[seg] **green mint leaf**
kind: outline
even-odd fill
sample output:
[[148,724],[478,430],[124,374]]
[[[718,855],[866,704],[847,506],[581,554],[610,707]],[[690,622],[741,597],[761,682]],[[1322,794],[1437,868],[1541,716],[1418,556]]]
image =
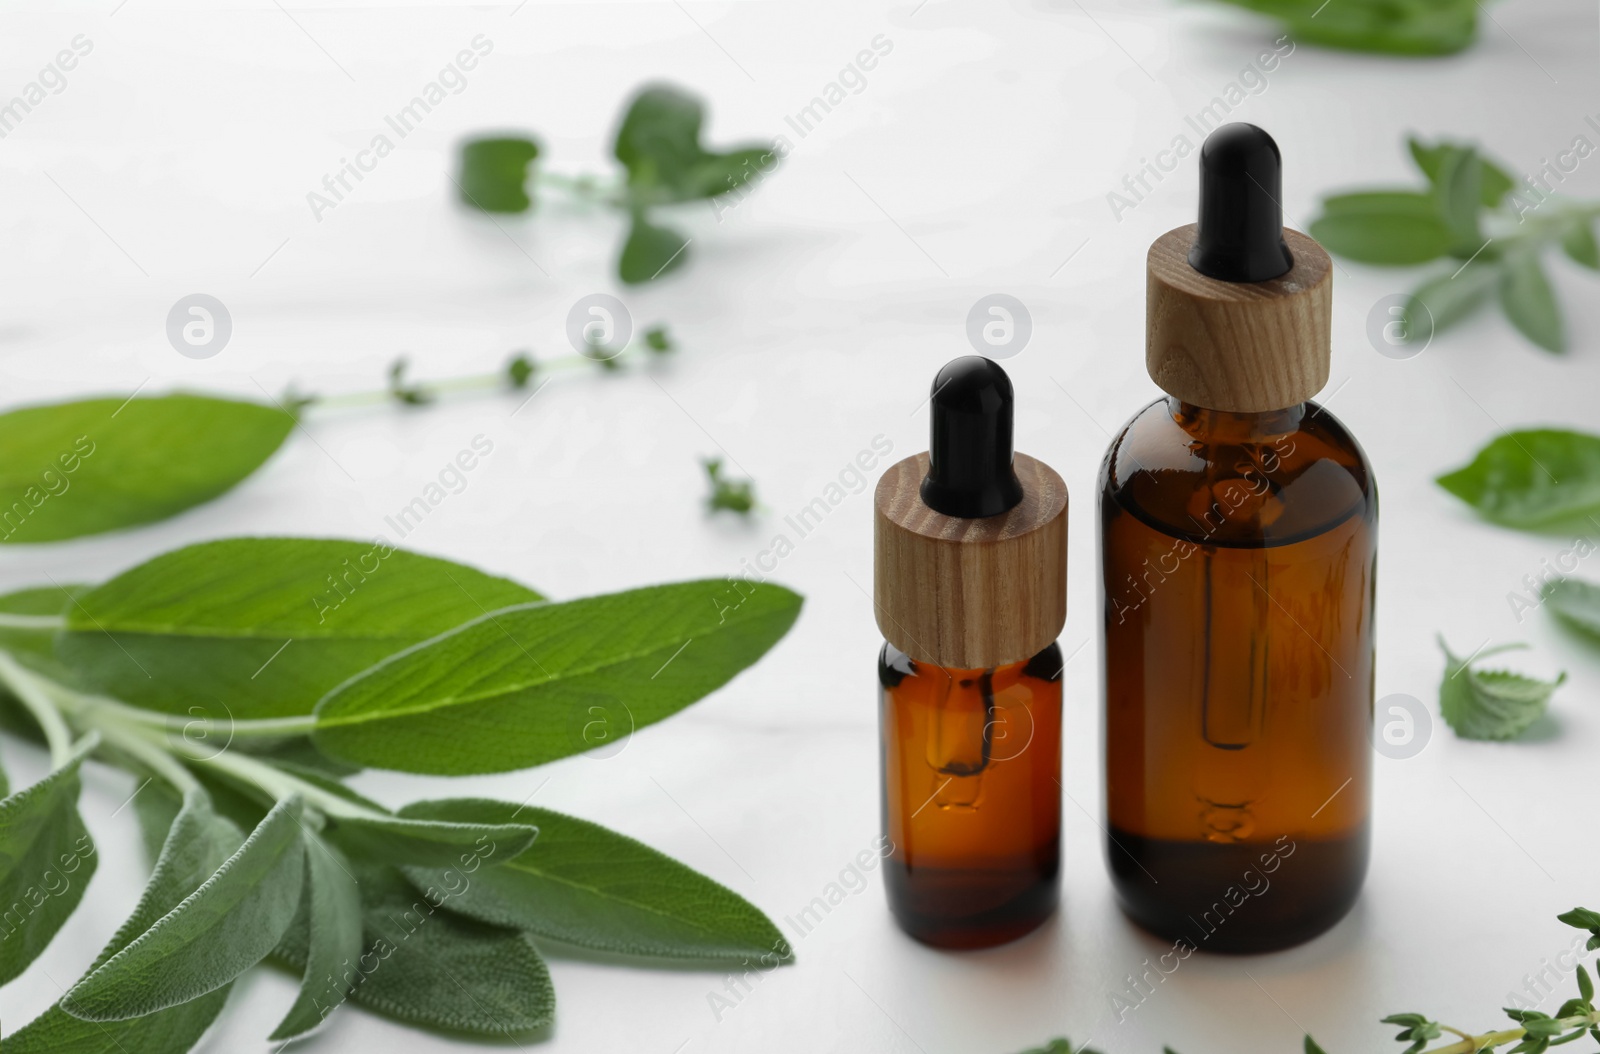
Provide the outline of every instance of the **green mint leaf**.
[[1362,263],[1396,266],[1420,264],[1446,255],[1451,251],[1455,238],[1440,211],[1437,199],[1431,194],[1400,191],[1379,191],[1337,195],[1325,199],[1323,216],[1312,222],[1310,233],[1331,252]]
[[802,604],[800,596],[776,584],[703,580],[649,587],[574,601],[519,606],[492,613],[394,656],[333,690],[317,705],[313,740],[322,752],[362,765],[432,774],[478,774],[525,768],[596,747],[589,731],[598,719],[624,734],[667,717],[718,688],[762,656],[792,626]]
[[1592,226],[1592,221],[1586,217],[1573,219],[1561,235],[1561,246],[1568,257],[1583,266],[1593,270],[1600,270],[1600,245],[1597,241]]
[[[1431,146],[1413,137],[1408,139],[1408,146],[1415,162],[1430,182],[1437,188],[1447,157],[1464,149],[1461,145],[1443,141]],[[1498,165],[1480,156],[1478,164],[1481,205],[1494,208],[1514,186],[1514,180]]]
[[1490,519],[1508,526],[1530,529],[1553,526],[1566,519],[1600,513],[1600,436],[1554,429],[1538,429],[1508,432],[1486,445],[1468,465],[1437,477],[1436,483]]
[[[21,1030],[4,1038],[5,1054],[181,1054],[199,1042],[225,1004],[229,988],[225,986],[209,994],[148,1016],[117,1022],[90,1022],[71,1016],[57,1004]],[[203,792],[186,794],[163,845],[150,880],[133,913],[99,955],[90,970],[102,966],[180,904],[236,851],[244,838],[236,826],[216,815]]]
[[448,901],[451,910],[477,919],[570,944],[618,954],[675,960],[739,962],[760,970],[793,960],[787,941],[763,913],[738,894],[640,842],[590,822],[545,809],[479,799],[456,799],[414,803],[401,810],[401,816],[466,824],[532,823],[541,832],[533,848],[506,861],[497,850],[462,888],[470,857],[442,869],[406,868],[406,873],[421,889],[461,890]]
[[1541,591],[1542,603],[1562,622],[1595,638],[1600,638],[1600,586],[1580,580],[1570,578],[1557,580],[1546,584]]
[[511,859],[533,844],[541,832],[532,818],[520,823],[509,821],[451,821],[433,818],[340,818],[336,818],[328,835],[353,855],[379,862],[427,867],[455,867],[465,858],[474,856],[493,857],[496,863]]
[[1489,655],[1523,645],[1512,645],[1486,650],[1469,660],[1456,657],[1441,638],[1440,644],[1446,655],[1446,667],[1440,690],[1441,715],[1459,737],[1480,740],[1504,740],[1516,737],[1543,715],[1553,692],[1565,679],[1564,673],[1551,683],[1503,670],[1479,671],[1470,664]]
[[0,414],[0,544],[47,542],[159,521],[221,495],[252,473],[278,449],[294,425],[294,417],[274,407],[204,396],[179,394],[160,397],[104,398],[27,407]]
[[651,328],[645,333],[644,340],[647,348],[653,352],[664,353],[675,350],[666,326],[656,326]]
[[225,986],[271,952],[295,916],[301,898],[305,864],[299,801],[291,799],[278,803],[239,848],[194,893],[75,985],[62,1000],[63,1009],[75,1017],[97,1022],[125,1020],[151,1014],[192,1000]]
[[1403,320],[1406,334],[1436,334],[1462,320],[1487,302],[1499,288],[1502,278],[1498,261],[1480,259],[1463,268],[1453,268],[1450,273],[1443,273],[1418,286],[1406,308]]
[[76,807],[80,787],[79,772],[83,758],[97,745],[97,737],[82,741],[68,762],[41,781],[0,801],[0,907],[0,985],[17,977],[43,951],[77,907],[99,862],[94,845]]
[[282,1042],[304,1034],[318,1027],[327,1015],[344,1002],[354,984],[360,958],[364,949],[362,908],[359,889],[352,869],[339,853],[318,836],[306,830],[304,835],[306,868],[305,885],[295,921],[307,927],[308,939],[300,994],[288,1013],[269,1038],[271,1042]]
[[1523,335],[1545,350],[1560,353],[1565,350],[1564,323],[1560,307],[1537,254],[1531,250],[1510,255],[1505,261],[1501,290],[1501,305],[1508,318]]
[[527,210],[534,204],[527,188],[529,166],[540,154],[539,145],[531,139],[520,137],[482,137],[468,140],[461,145],[458,190],[463,203],[483,211],[498,213],[519,213]]
[[1440,55],[1456,53],[1471,45],[1476,35],[1476,8],[1474,0],[1346,0],[1331,4],[1318,0],[1226,0],[1230,3],[1280,19],[1294,40],[1326,47],[1401,55]]
[[[227,721],[306,714],[324,692],[387,656],[495,608],[540,599],[533,590],[455,563],[391,548],[387,543],[291,538],[236,538],[190,545],[140,564],[85,595],[68,612],[69,631],[57,642],[57,655],[98,690],[137,706],[195,717],[197,733],[227,743]],[[402,526],[414,526],[428,514],[428,490],[399,514]]]
[[651,224],[642,209],[632,213],[630,230],[618,260],[618,274],[622,281],[629,284],[639,284],[651,281],[682,266],[687,258],[688,238],[675,229]]
[[1314,1040],[1308,1033],[1304,1038],[1304,1054],[1327,1054]]
[[1595,993],[1594,985],[1587,969],[1580,963],[1577,967],[1577,978],[1581,999],[1587,1003],[1592,1003]]
[[[410,884],[395,868],[351,861],[363,902],[365,952],[360,965],[350,1000],[394,1019],[426,1027],[493,1036],[513,1036],[548,1025],[553,1020],[555,997],[547,969],[528,936],[455,915],[445,895],[430,897]],[[275,954],[301,969],[307,962],[307,934],[303,919],[287,933]]]

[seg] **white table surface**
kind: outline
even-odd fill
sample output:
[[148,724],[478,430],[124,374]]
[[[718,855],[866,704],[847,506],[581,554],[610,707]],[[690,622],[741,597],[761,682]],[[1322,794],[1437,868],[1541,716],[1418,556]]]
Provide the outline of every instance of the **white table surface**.
[[[1537,351],[1491,317],[1403,362],[1377,355],[1364,334],[1369,306],[1420,275],[1339,266],[1331,407],[1366,445],[1383,492],[1377,695],[1409,693],[1436,709],[1440,631],[1463,651],[1485,640],[1532,642],[1521,669],[1571,674],[1531,741],[1502,746],[1458,741],[1443,726],[1415,759],[1378,759],[1375,861],[1360,905],[1324,938],[1273,957],[1193,957],[1119,1024],[1109,994],[1162,946],[1116,912],[1099,850],[1094,479],[1109,433],[1156,393],[1142,370],[1143,258],[1152,237],[1193,217],[1193,157],[1118,221],[1106,196],[1279,35],[1267,24],[1210,4],[1144,0],[1049,3],[706,3],[336,6],[37,2],[0,14],[0,96],[16,89],[80,32],[94,50],[0,145],[0,365],[4,404],[180,386],[257,397],[293,382],[330,393],[372,387],[401,350],[424,379],[494,369],[518,346],[559,355],[566,309],[581,294],[619,291],[640,324],[668,321],[682,352],[644,374],[562,377],[513,419],[510,395],[454,401],[422,411],[315,412],[275,459],[229,496],[167,523],[78,542],[0,550],[0,586],[101,577],[192,540],[258,532],[369,538],[477,433],[492,437],[496,452],[407,544],[514,577],[562,599],[665,580],[736,573],[878,433],[903,457],[926,445],[925,387],[940,364],[967,351],[964,317],[977,296],[999,290],[1024,300],[1036,327],[1028,349],[1006,362],[1019,391],[1018,447],[1058,467],[1074,494],[1067,652],[1085,646],[1066,670],[1063,910],[1037,934],[992,952],[942,955],[913,943],[892,926],[876,876],[797,943],[798,965],[771,973],[718,1021],[707,999],[720,975],[553,959],[559,1021],[541,1051],[1008,1053],[1064,1033],[1113,1053],[1297,1050],[1307,1028],[1333,1053],[1390,1048],[1380,1015],[1414,1009],[1487,1028],[1510,993],[1572,943],[1554,913],[1600,899],[1600,856],[1591,837],[1566,834],[1594,793],[1600,660],[1537,613],[1518,624],[1506,596],[1570,542],[1486,526],[1429,481],[1509,426],[1591,426],[1600,377],[1600,305],[1593,276],[1551,263],[1575,338],[1565,360]],[[774,575],[808,597],[799,623],[769,656],[722,691],[602,759],[578,757],[527,772],[462,781],[367,773],[356,784],[387,803],[463,793],[534,799],[635,835],[734,887],[780,921],[814,898],[878,832],[873,618],[860,586],[870,584],[870,497],[843,501]],[[1401,61],[1297,47],[1234,114],[1272,130],[1286,155],[1285,206],[1302,225],[1323,192],[1363,182],[1415,182],[1403,134],[1472,136],[1518,173],[1569,147],[1596,104],[1597,13],[1592,2],[1494,3],[1477,48],[1449,60]],[[564,206],[494,223],[455,208],[449,176],[455,139],[483,128],[536,129],[552,170],[606,172],[614,115],[638,82],[665,77],[711,100],[711,144],[771,136],[880,33],[893,49],[751,197],[718,219],[704,205],[684,210],[693,258],[682,272],[644,290],[619,290],[610,272],[620,221]],[[30,971],[0,994],[7,1032],[44,1008],[85,966],[134,903],[145,875],[122,775],[93,766],[82,801],[103,860],[83,906]],[[478,33],[494,51],[338,208],[315,220],[304,197]],[[260,969],[244,980],[202,1052],[257,1051],[294,995],[288,974]],[[475,1046],[345,1009],[300,1051],[445,1051]],[[197,290],[222,298],[236,326],[225,352],[203,362],[175,355],[162,330],[171,303]],[[704,515],[698,458],[720,452],[756,481],[768,512],[749,523]],[[8,741],[3,757],[18,782],[43,771],[39,753]],[[1600,160],[1587,160],[1568,186],[1600,195]]]

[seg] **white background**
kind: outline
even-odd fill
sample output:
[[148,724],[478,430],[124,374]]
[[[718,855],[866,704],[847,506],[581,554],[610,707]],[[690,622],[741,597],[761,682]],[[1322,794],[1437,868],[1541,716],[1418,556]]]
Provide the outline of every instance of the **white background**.
[[[0,587],[100,578],[186,542],[248,532],[370,538],[478,433],[496,450],[406,544],[514,577],[559,598],[740,570],[879,433],[904,457],[925,446],[925,390],[939,364],[967,351],[965,313],[980,294],[1010,292],[1032,310],[1033,341],[1007,364],[1019,392],[1018,447],[1058,467],[1073,492],[1068,653],[1089,642],[1066,669],[1065,861],[1062,912],[1032,937],[986,953],[946,955],[917,946],[892,926],[877,878],[797,943],[798,965],[771,973],[719,1023],[707,1001],[720,975],[553,959],[559,1019],[542,1052],[916,1051],[1008,1054],[1059,1033],[1122,1052],[1295,1051],[1307,1028],[1334,1054],[1389,1046],[1382,1014],[1413,1009],[1487,1029],[1510,991],[1572,943],[1554,913],[1600,897],[1592,819],[1600,658],[1537,613],[1518,624],[1506,597],[1572,541],[1489,527],[1430,482],[1505,428],[1546,423],[1591,428],[1600,370],[1600,311],[1594,275],[1551,261],[1574,339],[1565,359],[1532,348],[1492,314],[1405,362],[1379,356],[1364,335],[1369,307],[1425,273],[1338,267],[1331,408],[1366,446],[1382,489],[1377,695],[1409,693],[1436,711],[1440,631],[1463,653],[1487,640],[1532,642],[1519,669],[1571,673],[1544,723],[1515,745],[1462,743],[1441,726],[1417,758],[1377,761],[1376,846],[1366,894],[1343,924],[1305,947],[1265,958],[1192,958],[1119,1024],[1108,995],[1164,945],[1129,925],[1114,908],[1099,849],[1094,480],[1109,433],[1156,393],[1142,370],[1144,249],[1158,233],[1193,218],[1193,157],[1118,222],[1106,195],[1174,137],[1279,34],[1269,24],[1208,4],[1145,0],[1050,3],[698,3],[280,8],[103,2],[11,5],[0,19],[0,96],[8,97],[81,32],[94,50],[0,147],[0,402],[189,388],[260,398],[291,383],[329,393],[373,388],[398,352],[426,379],[495,370],[514,348],[563,354],[563,317],[581,294],[620,292],[640,326],[667,321],[682,351],[643,374],[561,377],[512,419],[515,396],[469,398],[423,410],[314,411],[277,457],[229,496],[161,525],[73,543],[0,551]],[[473,781],[364,774],[357,785],[389,804],[464,792],[534,800],[626,831],[720,879],[781,920],[818,895],[878,833],[874,623],[870,611],[870,496],[844,500],[774,575],[808,597],[800,622],[768,657],[717,695],[633,739],[621,754]],[[1234,114],[1272,131],[1286,156],[1285,205],[1295,226],[1308,222],[1322,193],[1361,183],[1415,184],[1403,134],[1473,137],[1517,174],[1595,134],[1598,33],[1594,3],[1506,0],[1466,55],[1413,62],[1297,47]],[[795,148],[783,167],[720,221],[702,204],[679,218],[694,239],[687,268],[644,290],[619,290],[612,276],[618,218],[557,203],[499,224],[456,208],[449,176],[457,137],[490,128],[535,130],[553,171],[607,173],[614,116],[639,82],[673,80],[709,99],[714,146],[788,133]],[[31,970],[0,994],[6,1032],[41,1010],[82,970],[134,903],[145,874],[121,775],[92,765],[83,802],[103,859],[84,905]],[[478,33],[494,51],[344,202],[315,220],[305,198]],[[204,1052],[256,1051],[293,997],[293,978],[264,969],[243,980]],[[473,1047],[346,1009],[300,1051],[432,1051]],[[205,362],[178,356],[162,333],[168,307],[192,291],[220,296],[235,320],[230,346]],[[721,453],[756,481],[767,512],[749,523],[704,514],[699,457]],[[880,33],[894,49],[803,141],[784,124]],[[3,753],[17,783],[43,771],[38,753],[8,742]],[[1567,189],[1600,196],[1600,160],[1586,161]]]

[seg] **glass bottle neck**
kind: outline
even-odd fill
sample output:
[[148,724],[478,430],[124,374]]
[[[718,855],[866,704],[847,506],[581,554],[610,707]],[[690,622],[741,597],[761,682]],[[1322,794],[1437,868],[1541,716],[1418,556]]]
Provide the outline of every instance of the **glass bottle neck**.
[[1172,418],[1184,431],[1197,438],[1203,437],[1212,441],[1257,442],[1298,431],[1308,411],[1308,403],[1299,403],[1286,408],[1259,412],[1239,412],[1208,409],[1184,401],[1174,396],[1168,396],[1167,405]]

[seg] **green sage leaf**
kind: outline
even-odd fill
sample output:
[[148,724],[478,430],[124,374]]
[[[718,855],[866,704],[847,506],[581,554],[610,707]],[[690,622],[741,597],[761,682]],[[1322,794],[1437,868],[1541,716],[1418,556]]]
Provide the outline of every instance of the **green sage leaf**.
[[1441,168],[1434,188],[1441,214],[1454,239],[1453,253],[1462,259],[1476,257],[1485,246],[1479,223],[1482,187],[1481,167],[1475,148],[1450,148],[1441,159]]
[[1525,337],[1546,350],[1559,353],[1565,351],[1565,336],[1562,312],[1537,254],[1532,252],[1522,252],[1506,258],[1501,289],[1501,304],[1508,318]]
[[1567,578],[1546,583],[1541,592],[1543,604],[1564,623],[1595,638],[1600,638],[1600,586],[1581,580]]
[[[1457,144],[1442,141],[1433,145],[1426,144],[1412,136],[1408,141],[1408,146],[1415,162],[1436,189],[1449,159],[1467,148]],[[1484,207],[1495,207],[1515,185],[1511,177],[1504,169],[1487,159],[1478,157],[1480,201]]]
[[[387,1016],[421,1026],[493,1036],[514,1036],[547,1026],[553,1020],[555,996],[547,969],[528,936],[459,916],[446,909],[447,901],[423,895],[392,867],[351,861],[363,902],[365,951],[357,961],[350,1000]],[[276,954],[297,967],[305,967],[307,930],[298,924],[287,933]]]
[[635,211],[632,216],[630,230],[619,257],[618,268],[619,277],[626,283],[637,284],[650,281],[681,266],[687,258],[688,237],[671,228],[653,225],[642,211]]
[[461,145],[458,189],[461,200],[466,204],[483,211],[499,213],[518,213],[528,210],[533,203],[527,188],[529,168],[540,152],[537,142],[523,137],[482,137],[468,140]]
[[1600,513],[1600,436],[1555,429],[1510,431],[1487,444],[1468,465],[1437,477],[1436,483],[1490,519],[1508,526],[1531,529],[1552,526],[1566,519]]
[[213,499],[242,481],[278,449],[294,425],[294,417],[274,407],[206,396],[179,394],[158,397],[104,398],[27,407],[0,414],[0,543],[48,542],[153,522]]
[[329,835],[354,855],[380,862],[428,867],[452,867],[473,856],[494,857],[498,860],[510,859],[533,845],[540,832],[533,822],[454,820],[421,817],[399,818],[337,817]]
[[1551,683],[1503,670],[1479,671],[1471,663],[1499,652],[1526,646],[1512,645],[1485,650],[1466,660],[1456,657],[1441,638],[1440,644],[1446,655],[1446,667],[1440,690],[1441,713],[1446,722],[1461,738],[1483,740],[1507,740],[1519,735],[1545,713],[1551,694],[1565,679],[1565,672]]
[[234,538],[187,546],[139,564],[79,598],[67,617],[69,630],[57,642],[57,655],[99,690],[134,705],[215,723],[204,732],[226,743],[229,719],[269,718],[309,713],[318,698],[335,685],[395,652],[499,607],[541,599],[530,589],[458,564],[389,547],[386,543],[293,538]]
[[341,854],[314,833],[305,832],[306,883],[296,919],[307,928],[307,948],[301,991],[287,1015],[268,1039],[280,1043],[313,1030],[346,999],[356,980],[357,964],[364,949],[362,908],[357,880]]
[[94,844],[77,810],[82,760],[99,744],[96,736],[80,742],[69,761],[39,782],[0,801],[0,985],[17,977],[48,945],[79,904],[99,862]]
[[461,860],[444,869],[406,868],[407,875],[423,890],[459,890],[448,902],[452,911],[570,944],[620,954],[675,960],[718,961],[773,966],[793,960],[789,944],[763,913],[738,894],[640,842],[590,822],[545,809],[480,799],[454,799],[414,803],[401,810],[401,816],[459,823],[504,824],[519,821],[538,825],[540,836],[533,848],[491,868]]
[[1561,243],[1564,252],[1569,258],[1583,266],[1593,270],[1600,270],[1600,245],[1597,241],[1591,225],[1592,221],[1587,218],[1577,218],[1570,223],[1562,234]]
[[[67,1014],[59,1003],[4,1041],[5,1054],[182,1054],[199,1041],[220,1012],[228,996],[227,985],[198,998],[148,1016],[114,1022],[89,1022]],[[98,969],[181,904],[240,847],[243,837],[238,828],[213,812],[203,792],[187,794],[162,847],[153,874],[135,910],[96,959],[90,970]]]
[[73,604],[73,598],[86,592],[92,587],[75,584],[61,587],[53,586],[24,589],[0,596],[0,647],[30,669],[63,683],[75,683],[73,672],[55,657],[55,640],[64,620],[65,609]]
[[1452,232],[1442,216],[1435,196],[1415,192],[1383,191],[1337,195],[1324,200],[1324,214],[1312,223],[1310,233],[1331,252],[1364,263],[1399,266],[1423,263],[1449,254],[1454,242]]
[[597,745],[586,733],[598,719],[625,733],[665,718],[726,683],[778,641],[797,618],[802,598],[781,586],[706,580],[650,587],[569,602],[519,606],[488,615],[396,655],[333,690],[317,706],[313,740],[323,752],[363,765],[433,774],[476,774],[524,768],[587,750]]
[[158,779],[141,777],[141,782],[131,801],[148,857],[153,865],[159,861],[160,854],[185,803],[183,795]]
[[1403,321],[1408,334],[1430,335],[1436,334],[1462,320],[1487,302],[1500,285],[1501,273],[1498,262],[1480,260],[1449,274],[1442,274],[1422,284],[1413,294],[1406,308]]
[[75,985],[61,1001],[68,1013],[88,1021],[119,1021],[151,1014],[218,990],[272,952],[297,912],[304,879],[305,857],[298,799],[279,802],[245,841],[194,893]]

